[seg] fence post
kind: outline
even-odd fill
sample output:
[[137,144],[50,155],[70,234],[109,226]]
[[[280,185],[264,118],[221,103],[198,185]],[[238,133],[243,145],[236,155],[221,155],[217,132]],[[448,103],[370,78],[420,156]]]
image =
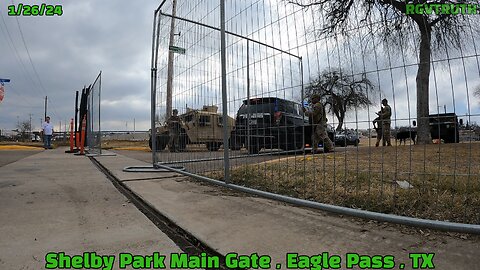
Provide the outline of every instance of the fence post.
[[225,23],[225,0],[220,0],[221,23],[221,65],[222,87],[222,92],[223,122],[223,126],[224,130],[223,135],[224,157],[224,180],[227,185],[230,181],[230,170],[229,159],[228,131],[228,110],[226,84],[227,84],[226,75],[226,46]]
[[73,128],[73,123],[74,119],[72,117],[70,124],[70,152],[73,153],[74,149],[73,150],[74,146],[74,139],[73,135],[74,136],[73,132],[74,132]]

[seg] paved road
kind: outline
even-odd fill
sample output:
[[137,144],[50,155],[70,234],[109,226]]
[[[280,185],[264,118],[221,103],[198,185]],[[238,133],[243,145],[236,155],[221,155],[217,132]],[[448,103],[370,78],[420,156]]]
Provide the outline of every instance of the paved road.
[[[202,151],[195,151],[175,153],[171,153],[167,151],[159,152],[157,155],[159,161],[173,164],[179,166],[183,166],[190,172],[198,173],[210,171],[222,170],[224,166],[223,151],[221,150],[216,152]],[[292,153],[279,153],[263,151],[258,155],[250,155],[244,150],[240,151],[235,151],[231,152],[230,165],[232,166],[236,166],[248,164],[254,164],[262,162],[284,158],[289,156],[302,155],[302,152]],[[150,152],[121,150],[113,150],[117,153],[141,161],[152,163],[152,155]]]
[[4,166],[6,165],[17,161],[32,155],[37,154],[43,150],[0,150],[0,167]]
[[[195,173],[223,170],[224,164],[224,154],[223,149],[214,152],[208,151],[200,145],[196,146],[188,145],[188,151],[182,152],[172,153],[165,150],[157,153],[157,157],[158,161],[185,167],[187,171]],[[263,149],[258,155],[249,155],[247,150],[243,149],[239,151],[230,151],[230,166],[239,166],[249,164],[255,164],[268,161],[283,159],[288,157],[303,156],[303,151],[291,151],[287,153],[276,150]],[[114,152],[140,161],[151,163],[152,161],[152,152],[121,150],[113,150]],[[346,151],[356,151],[357,147],[337,147],[335,150],[335,155],[344,155]],[[310,155],[310,150],[307,150],[307,155]],[[360,149],[368,149],[363,147]],[[328,154],[333,156],[333,153]]]
[[[47,252],[64,252],[69,255],[80,255],[84,252],[96,252],[100,255],[117,255],[123,251],[135,254],[150,255],[154,252],[168,253],[173,252],[181,252],[179,248],[119,192],[105,176],[92,163],[88,158],[65,154],[63,149],[39,152],[0,168],[0,269],[44,269]],[[14,150],[9,154],[18,156]]]

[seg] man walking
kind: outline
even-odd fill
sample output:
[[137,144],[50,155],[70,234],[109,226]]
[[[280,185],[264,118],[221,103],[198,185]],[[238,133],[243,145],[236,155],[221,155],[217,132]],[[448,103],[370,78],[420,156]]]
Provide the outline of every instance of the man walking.
[[44,141],[44,148],[47,149],[51,149],[51,141],[53,133],[53,126],[50,122],[50,118],[51,117],[47,116],[44,123],[42,125],[42,129]]
[[334,147],[332,142],[328,136],[326,131],[327,125],[327,121],[325,109],[323,105],[320,101],[320,96],[317,94],[313,94],[311,97],[312,106],[311,110],[307,110],[303,107],[303,111],[311,118],[311,122],[313,126],[312,135],[312,153],[318,153],[318,146],[321,141],[324,148],[325,153],[334,151]]
[[391,128],[391,108],[388,104],[388,100],[383,98],[382,103],[383,107],[381,111],[377,113],[381,127],[381,136],[376,135],[378,136],[377,137],[376,147],[380,146],[379,145],[380,140],[383,139],[383,146],[387,145],[391,146],[390,132]]
[[179,142],[181,123],[181,119],[178,115],[178,110],[174,108],[172,112],[174,114],[168,118],[167,123],[167,124],[169,131],[170,138],[169,145],[169,151],[172,152],[179,152]]

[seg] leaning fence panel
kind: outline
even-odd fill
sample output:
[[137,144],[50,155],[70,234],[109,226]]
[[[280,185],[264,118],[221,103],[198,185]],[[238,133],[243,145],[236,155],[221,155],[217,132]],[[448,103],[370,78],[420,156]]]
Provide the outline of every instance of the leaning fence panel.
[[101,71],[93,83],[89,88],[90,89],[88,97],[87,110],[87,134],[86,145],[88,149],[89,154],[96,155],[102,155],[102,148],[101,146],[102,138],[100,122],[101,116],[100,112],[101,94]]
[[[221,80],[219,6],[215,1],[176,1],[165,1],[158,19],[158,72],[156,78],[155,120],[157,132],[154,163],[184,166],[189,173],[219,180],[224,180],[224,157],[222,149],[228,147],[230,181],[234,184],[316,202],[405,216],[475,224],[480,223],[480,113],[480,66],[476,28],[478,17],[463,15],[458,25],[465,33],[463,44],[452,44],[436,36],[431,44],[432,54],[427,58],[417,43],[420,38],[414,24],[398,20],[413,39],[396,32],[396,36],[380,35],[393,21],[383,21],[383,10],[373,9],[372,14],[356,3],[344,27],[335,30],[321,28],[333,20],[329,13],[334,6],[304,8],[300,5],[284,1],[227,1],[226,29],[228,125],[223,127]],[[223,146],[223,134],[229,137],[229,145]],[[329,140],[336,146],[333,152],[325,153],[330,148]],[[174,109],[178,110],[178,117],[171,117]]]

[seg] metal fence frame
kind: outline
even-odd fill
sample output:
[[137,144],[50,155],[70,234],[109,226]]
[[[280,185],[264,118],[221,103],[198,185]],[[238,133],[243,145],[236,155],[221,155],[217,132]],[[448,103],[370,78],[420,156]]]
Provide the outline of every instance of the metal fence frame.
[[[153,148],[152,155],[152,165],[153,171],[172,171],[186,175],[207,182],[245,192],[298,205],[311,207],[337,213],[370,219],[414,226],[468,233],[480,234],[480,225],[472,224],[465,224],[441,221],[412,218],[404,216],[399,216],[343,207],[319,203],[272,193],[241,186],[230,184],[230,159],[243,157],[231,156],[228,147],[224,147],[223,155],[224,167],[223,176],[224,182],[193,173],[187,172],[181,167],[173,167],[169,165],[191,162],[197,162],[213,160],[221,160],[221,157],[211,158],[201,160],[191,159],[193,160],[170,161],[159,162],[154,146]],[[160,22],[162,16],[184,21],[220,31],[221,35],[222,90],[223,116],[223,126],[227,127],[227,108],[226,75],[225,43],[226,35],[235,35],[242,38],[242,36],[225,30],[225,4],[224,0],[220,0],[220,7],[221,29],[184,18],[179,17],[162,12],[162,8],[166,1],[164,0],[154,13],[153,33],[152,38],[151,99],[151,119],[152,145],[155,145],[156,135],[156,102],[158,59]],[[226,127],[223,140],[224,146],[228,143]],[[246,38],[250,42],[261,43],[274,49],[274,47],[252,39]],[[301,57],[291,54],[300,60],[301,69],[303,74],[303,66]],[[125,171],[138,171],[138,168],[130,167]],[[302,101],[304,97],[303,76],[302,77]],[[395,117],[392,121],[402,120]],[[392,105],[395,107],[395,97]],[[383,164],[382,166],[382,178],[383,176]],[[473,115],[469,114],[469,119]],[[455,170],[454,175],[458,174]],[[407,120],[411,120],[410,116]],[[358,126],[358,118],[356,123]]]

